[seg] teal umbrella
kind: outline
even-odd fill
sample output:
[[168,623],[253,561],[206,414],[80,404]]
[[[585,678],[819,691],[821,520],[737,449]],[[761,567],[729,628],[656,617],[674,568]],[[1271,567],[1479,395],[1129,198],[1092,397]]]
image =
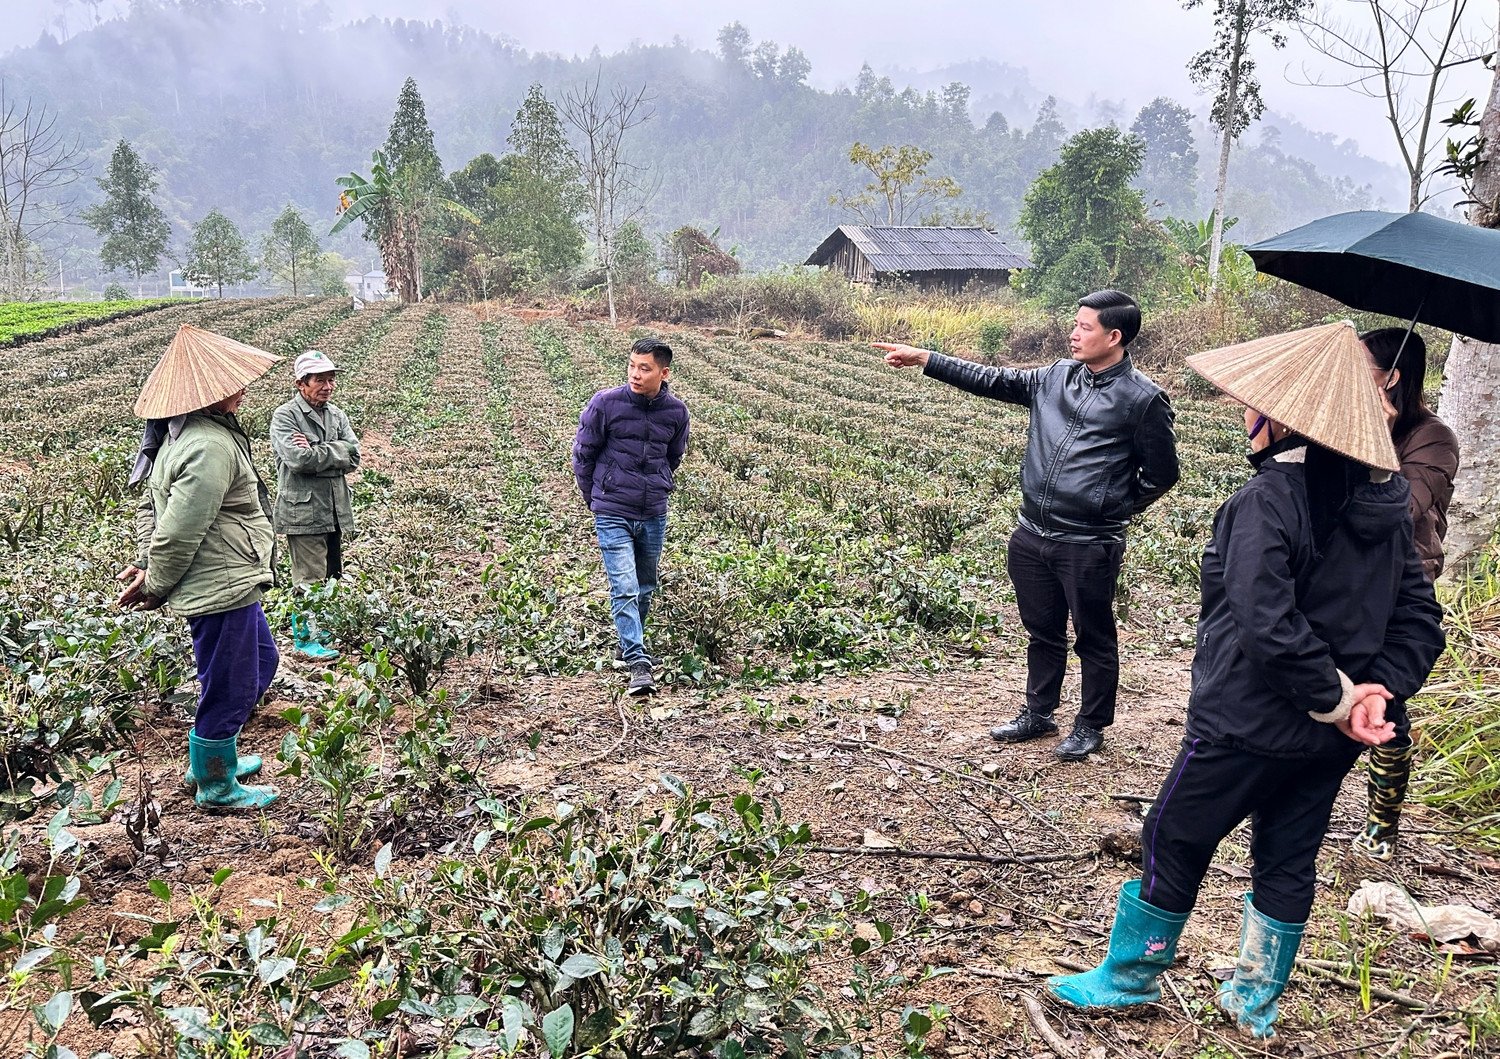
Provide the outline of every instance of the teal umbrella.
[[1487,342],[1500,342],[1500,231],[1449,221],[1428,214],[1357,211],[1325,217],[1244,248],[1260,271],[1327,295],[1351,307],[1423,323]]

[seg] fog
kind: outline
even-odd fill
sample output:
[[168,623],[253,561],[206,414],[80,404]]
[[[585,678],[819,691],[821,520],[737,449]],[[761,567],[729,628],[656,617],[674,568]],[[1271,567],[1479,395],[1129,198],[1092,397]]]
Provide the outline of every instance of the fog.
[[[1206,10],[1184,11],[1177,0],[1024,0],[985,5],[966,0],[930,0],[920,6],[889,0],[762,1],[754,5],[718,0],[669,4],[622,1],[553,0],[546,4],[465,0],[424,3],[413,0],[321,0],[317,3],[263,0],[263,5],[315,22],[344,22],[369,16],[463,23],[508,38],[529,51],[585,56],[594,46],[607,53],[637,42],[667,42],[678,36],[696,46],[713,49],[718,28],[739,19],[755,37],[799,47],[813,63],[809,82],[824,89],[851,83],[863,61],[902,84],[902,77],[981,58],[1023,69],[1034,88],[1076,108],[1113,104],[1127,117],[1152,98],[1164,94],[1206,114],[1207,100],[1193,90],[1186,73],[1186,60],[1211,39],[1211,14]],[[1338,80],[1342,72],[1295,34],[1285,52],[1275,52],[1261,39],[1254,46],[1268,107],[1316,131],[1356,141],[1361,152],[1388,165],[1400,165],[1400,156],[1379,102],[1344,88],[1309,86],[1307,80]],[[35,42],[44,30],[63,37],[87,28],[95,18],[120,17],[129,6],[121,0],[0,0],[0,53]],[[1452,74],[1443,103],[1487,95],[1491,74],[1476,62]],[[1476,39],[1492,40],[1494,5],[1470,2],[1469,31]],[[1354,15],[1362,5],[1333,0]],[[1007,115],[1024,122],[1030,115]]]

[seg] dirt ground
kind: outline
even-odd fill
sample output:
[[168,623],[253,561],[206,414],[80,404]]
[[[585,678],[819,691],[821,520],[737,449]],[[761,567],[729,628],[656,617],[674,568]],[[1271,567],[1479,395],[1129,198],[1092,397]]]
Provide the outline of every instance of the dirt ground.
[[[1085,763],[1063,763],[1052,755],[1053,740],[1001,748],[986,733],[1019,704],[1025,667],[1019,640],[1004,639],[1001,658],[959,660],[946,672],[892,672],[712,695],[675,685],[644,701],[620,696],[621,675],[606,667],[575,678],[536,677],[495,687],[481,655],[444,683],[496,690],[469,700],[466,731],[514,749],[485,768],[485,780],[495,790],[573,797],[586,790],[606,806],[659,797],[664,772],[709,795],[740,791],[745,768],[760,769],[759,792],[777,799],[789,819],[809,821],[820,851],[807,854],[809,895],[871,893],[881,918],[898,925],[894,941],[866,957],[911,975],[929,964],[957,970],[903,994],[903,1002],[947,1003],[953,1015],[927,1043],[932,1057],[1030,1056],[1051,1051],[1023,1004],[1059,968],[1096,963],[1109,928],[1117,886],[1134,875],[1140,817],[1180,743],[1192,653],[1138,656],[1125,629],[1122,707],[1103,750]],[[91,933],[142,931],[130,914],[161,914],[147,883],[160,878],[174,889],[173,913],[187,914],[186,888],[205,888],[220,867],[235,867],[216,904],[253,920],[273,907],[296,926],[338,930],[310,910],[318,900],[317,827],[307,816],[316,792],[279,772],[275,754],[285,728],[279,700],[260,710],[245,731],[241,749],[261,753],[284,798],[262,817],[207,816],[196,811],[181,780],[187,719],[165,706],[141,734],[141,774],[160,802],[162,847],[139,858],[116,823],[76,830],[87,846],[90,907],[77,914]],[[1040,1016],[1078,1056],[1132,1055],[1199,1056],[1261,1054],[1240,1040],[1210,1007],[1214,989],[1233,964],[1247,864],[1244,834],[1225,842],[1183,940],[1162,1001],[1137,1018],[1083,1017],[1042,999]],[[1413,1022],[1410,1009],[1382,1002],[1363,1012],[1357,992],[1304,970],[1283,1001],[1283,1031],[1276,1055],[1486,1055],[1490,1043],[1469,1044],[1440,997]],[[1441,843],[1443,824],[1413,807],[1395,875],[1423,900],[1500,908],[1500,865]],[[1319,866],[1324,887],[1302,955],[1345,963],[1352,948],[1339,913],[1369,866],[1344,854],[1363,812],[1363,784],[1349,779]],[[91,1031],[77,1014],[74,1050],[133,1054],[130,1027]],[[1420,961],[1428,944],[1385,933],[1380,965]],[[272,693],[295,701],[314,668],[289,659]],[[1493,966],[1470,954],[1458,960],[1493,982]],[[1066,724],[1077,703],[1072,676],[1058,717]],[[944,859],[954,855],[1015,858],[1012,864]],[[1425,1002],[1432,992],[1407,978],[1412,993]],[[822,973],[836,985],[842,967]]]

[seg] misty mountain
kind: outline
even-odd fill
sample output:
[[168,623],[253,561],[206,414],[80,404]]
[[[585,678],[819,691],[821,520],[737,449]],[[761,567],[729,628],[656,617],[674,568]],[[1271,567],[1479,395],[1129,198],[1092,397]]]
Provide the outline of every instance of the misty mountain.
[[[46,103],[82,141],[96,177],[121,137],[159,170],[162,202],[181,246],[192,223],[217,207],[254,237],[290,202],[304,210],[320,232],[333,223],[337,175],[368,168],[371,152],[383,142],[403,79],[416,78],[445,168],[454,171],[482,152],[503,153],[510,122],[530,83],[539,82],[553,99],[589,78],[652,89],[656,117],[631,135],[630,151],[658,186],[643,215],[647,229],[661,232],[689,223],[714,232],[752,268],[799,261],[836,225],[853,219],[828,199],[865,184],[848,160],[850,143],[915,143],[934,153],[932,173],[952,176],[965,192],[952,206],[984,214],[1008,236],[1029,182],[1047,165],[1088,104],[1040,102],[1024,71],[994,63],[970,63],[892,78],[864,68],[852,88],[823,91],[808,86],[806,61],[792,45],[766,41],[729,57],[683,44],[636,44],[615,54],[572,57],[529,52],[515,42],[458,25],[374,19],[333,27],[291,5],[244,6],[224,0],[194,0],[180,4],[141,0],[124,16],[60,42],[47,36],[0,59],[8,91]],[[1338,181],[1292,153],[1293,144],[1326,153],[1343,149],[1294,132],[1287,122],[1278,145],[1241,147],[1235,161],[1259,192],[1236,203],[1242,239],[1371,200],[1359,181]],[[374,248],[347,234],[331,247],[367,262]],[[92,233],[74,228],[79,260],[92,253]],[[91,179],[80,195],[84,206],[99,195]]]

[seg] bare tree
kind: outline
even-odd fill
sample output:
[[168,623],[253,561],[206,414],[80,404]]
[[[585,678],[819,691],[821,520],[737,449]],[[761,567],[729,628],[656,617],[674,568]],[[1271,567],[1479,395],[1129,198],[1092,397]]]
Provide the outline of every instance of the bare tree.
[[27,97],[22,103],[7,94],[5,83],[0,79],[0,227],[0,299],[16,300],[31,297],[47,280],[41,273],[40,240],[65,220],[75,201],[65,191],[82,177],[84,171],[79,139],[70,140],[58,127],[56,114]]
[[601,86],[601,74],[597,72],[594,79],[564,93],[559,105],[564,118],[579,134],[584,183],[588,191],[592,228],[599,262],[605,271],[607,300],[612,327],[617,321],[614,287],[615,263],[615,237],[620,228],[643,210],[653,189],[644,182],[645,167],[628,160],[622,148],[626,133],[654,117],[652,98],[645,84],[636,91],[613,85],[606,93]]
[[1209,3],[1213,4],[1214,38],[1212,45],[1192,57],[1188,64],[1189,77],[1196,86],[1215,92],[1210,111],[1210,123],[1219,131],[1220,139],[1209,263],[1210,287],[1216,287],[1221,262],[1228,174],[1232,145],[1253,122],[1258,121],[1265,108],[1250,48],[1254,37],[1263,36],[1274,49],[1284,48],[1287,39],[1281,25],[1298,20],[1310,0],[1183,0],[1183,7],[1190,10]]
[[1450,70],[1481,60],[1483,50],[1466,21],[1469,0],[1327,0],[1301,21],[1303,36],[1314,49],[1346,69],[1343,77],[1320,73],[1306,77],[1307,84],[1346,88],[1379,101],[1396,140],[1409,180],[1408,212],[1416,212],[1431,196],[1432,160],[1442,147],[1441,137],[1432,135],[1436,110],[1456,102],[1444,96]]

